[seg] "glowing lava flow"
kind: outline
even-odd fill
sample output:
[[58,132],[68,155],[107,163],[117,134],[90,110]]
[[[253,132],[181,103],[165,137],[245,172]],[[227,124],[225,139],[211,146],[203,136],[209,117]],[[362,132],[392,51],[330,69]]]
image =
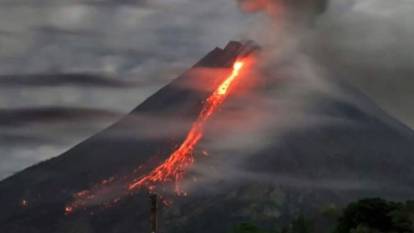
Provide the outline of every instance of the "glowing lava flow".
[[155,189],[155,184],[162,182],[168,182],[170,181],[175,182],[175,189],[178,194],[182,194],[178,185],[178,181],[182,179],[186,170],[191,166],[194,160],[192,155],[194,148],[202,137],[205,124],[210,117],[224,101],[228,95],[228,91],[235,79],[239,76],[240,72],[244,65],[244,61],[235,61],[232,72],[209,97],[204,104],[199,116],[193,124],[191,129],[183,142],[169,157],[166,161],[153,170],[147,175],[136,180],[129,185],[128,189],[131,190],[144,186],[151,190]]
[[[173,182],[175,185],[175,191],[179,194],[186,194],[180,190],[178,183],[184,176],[186,171],[194,163],[193,150],[202,137],[205,125],[208,120],[216,111],[224,101],[229,94],[229,90],[236,79],[240,76],[240,72],[247,62],[243,61],[235,61],[231,74],[225,78],[222,82],[207,99],[204,103],[201,111],[181,145],[160,165],[146,175],[134,180],[126,187],[124,186],[123,179],[118,180],[113,177],[102,181],[98,184],[89,190],[85,190],[75,193],[73,201],[65,206],[64,210],[67,215],[72,214],[76,209],[83,208],[101,201],[106,202],[104,206],[110,206],[120,200],[120,196],[125,194],[125,187],[129,191],[133,191],[142,187],[146,187],[149,191],[153,192],[159,183]],[[102,199],[99,201],[96,200],[98,195]],[[130,180],[128,177],[123,178]]]

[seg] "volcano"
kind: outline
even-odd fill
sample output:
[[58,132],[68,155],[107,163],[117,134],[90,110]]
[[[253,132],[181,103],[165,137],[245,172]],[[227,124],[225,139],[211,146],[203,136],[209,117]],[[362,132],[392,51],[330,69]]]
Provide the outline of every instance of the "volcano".
[[[220,187],[211,192],[201,189],[184,198],[177,198],[170,207],[161,206],[160,232],[226,232],[235,224],[245,221],[255,221],[264,225],[270,225],[284,221],[300,211],[312,211],[325,204],[343,204],[360,197],[378,196],[399,199],[409,198],[413,195],[414,171],[412,167],[414,160],[414,132],[387,114],[357,90],[343,83],[337,83],[338,88],[352,97],[350,101],[321,94],[314,103],[310,111],[345,120],[347,124],[336,124],[318,125],[292,129],[280,139],[251,154],[241,166],[250,173],[268,174],[263,182],[247,179],[231,181],[217,181],[212,187]],[[148,213],[149,207],[148,194],[144,191],[139,191],[123,198],[112,206],[92,205],[68,215],[64,211],[66,205],[73,200],[73,195],[103,181],[149,171],[166,159],[163,155],[169,155],[184,139],[203,107],[203,103],[223,80],[236,59],[257,48],[251,43],[230,42],[224,49],[216,48],[195,64],[192,68],[150,97],[124,117],[106,129],[75,146],[61,155],[26,169],[0,182],[0,233],[86,232],[112,233],[149,232]],[[347,185],[353,181],[359,181],[357,186]]]

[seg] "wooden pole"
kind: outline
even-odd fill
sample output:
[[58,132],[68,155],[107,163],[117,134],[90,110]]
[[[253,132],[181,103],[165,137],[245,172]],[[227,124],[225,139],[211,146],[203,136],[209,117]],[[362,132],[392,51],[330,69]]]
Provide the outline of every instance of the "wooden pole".
[[151,229],[151,233],[157,233],[157,217],[158,199],[157,194],[152,193],[151,195],[150,193],[150,219]]

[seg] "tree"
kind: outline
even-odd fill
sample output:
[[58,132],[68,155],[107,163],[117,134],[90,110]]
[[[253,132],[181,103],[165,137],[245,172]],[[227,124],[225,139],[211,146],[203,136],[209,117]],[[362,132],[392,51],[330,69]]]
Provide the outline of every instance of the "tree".
[[414,202],[399,203],[386,201],[378,198],[373,198],[371,199],[364,199],[350,204],[344,210],[342,215],[339,219],[338,224],[334,233],[407,233],[414,232]]
[[268,233],[262,230],[256,225],[252,223],[242,223],[240,224],[235,226],[231,233]]
[[393,226],[394,231],[398,232],[402,232],[406,233],[410,232],[414,232],[414,201],[407,201],[407,202],[403,204],[399,204],[397,209],[390,212],[390,216],[392,220]]
[[294,233],[309,233],[313,232],[313,226],[311,221],[305,218],[304,214],[302,212],[297,218],[292,221],[291,228],[291,232]]

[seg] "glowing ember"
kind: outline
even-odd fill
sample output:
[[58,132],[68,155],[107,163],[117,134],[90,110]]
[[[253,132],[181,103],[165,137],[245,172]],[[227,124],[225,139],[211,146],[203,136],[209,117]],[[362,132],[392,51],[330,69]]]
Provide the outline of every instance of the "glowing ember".
[[207,99],[197,119],[193,124],[191,129],[183,142],[169,157],[166,161],[153,170],[147,175],[136,180],[129,185],[129,190],[131,190],[145,186],[151,191],[155,189],[155,184],[162,182],[175,182],[175,189],[178,194],[185,194],[179,188],[178,183],[183,177],[186,171],[193,163],[194,159],[192,155],[195,147],[202,137],[205,124],[210,117],[224,101],[228,94],[229,89],[236,78],[239,76],[240,72],[244,65],[244,61],[236,61],[233,66],[232,72]]
[[69,206],[68,206],[66,207],[65,208],[65,214],[71,214],[73,210],[73,208]]
[[22,208],[24,208],[28,207],[29,204],[28,201],[23,199],[20,204]]

